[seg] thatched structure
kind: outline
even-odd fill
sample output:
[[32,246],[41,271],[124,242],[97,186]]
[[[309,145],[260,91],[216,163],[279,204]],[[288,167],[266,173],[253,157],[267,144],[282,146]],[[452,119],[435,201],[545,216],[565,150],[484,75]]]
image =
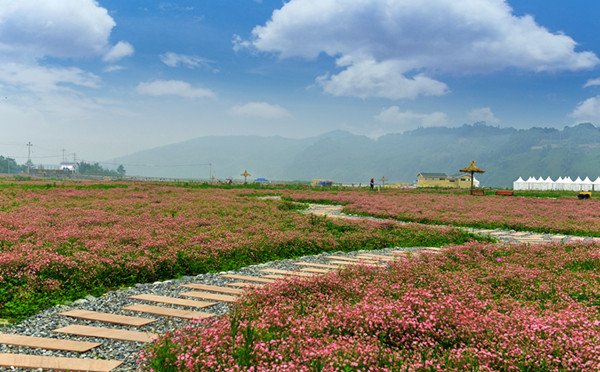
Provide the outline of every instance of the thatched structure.
[[469,173],[471,174],[471,193],[473,189],[474,188],[473,183],[474,177],[474,173],[484,173],[486,172],[475,165],[474,160],[472,160],[471,164],[468,166],[460,170],[460,172]]

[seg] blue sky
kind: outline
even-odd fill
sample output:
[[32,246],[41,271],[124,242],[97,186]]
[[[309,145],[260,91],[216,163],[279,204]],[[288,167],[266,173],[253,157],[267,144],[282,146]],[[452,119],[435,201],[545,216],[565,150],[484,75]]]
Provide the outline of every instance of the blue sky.
[[481,121],[502,127],[565,126],[588,121],[600,125],[600,2],[589,0],[287,0],[190,0],[168,1],[126,0],[0,0],[0,123],[2,130],[0,154],[26,161],[28,141],[32,141],[32,161],[49,165],[61,161],[64,148],[69,160],[102,161],[145,149],[208,135],[273,135],[302,138],[340,129],[372,137],[414,129],[420,126],[454,126]]

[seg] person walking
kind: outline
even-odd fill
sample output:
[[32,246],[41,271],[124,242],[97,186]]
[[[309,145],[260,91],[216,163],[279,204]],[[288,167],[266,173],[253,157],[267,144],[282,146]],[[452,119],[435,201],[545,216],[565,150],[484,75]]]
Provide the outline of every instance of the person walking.
[[370,187],[373,191],[374,187],[374,178],[371,178],[370,183]]

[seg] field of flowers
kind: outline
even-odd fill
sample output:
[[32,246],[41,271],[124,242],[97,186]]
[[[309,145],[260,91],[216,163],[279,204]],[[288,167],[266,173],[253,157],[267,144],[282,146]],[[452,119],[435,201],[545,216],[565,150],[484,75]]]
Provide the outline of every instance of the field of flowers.
[[0,318],[18,319],[33,313],[42,308],[90,294],[97,295],[117,287],[187,275],[235,269],[252,264],[322,252],[380,248],[388,246],[430,246],[471,240],[470,236],[452,229],[418,225],[404,226],[382,222],[330,220],[311,217],[294,211],[295,203],[254,198],[256,190],[187,187],[183,185],[172,185],[144,183],[80,183],[48,184],[27,182],[13,184],[0,182]]
[[285,194],[287,198],[300,201],[317,201],[323,203],[345,204],[344,211],[348,213],[370,215],[404,221],[488,228],[500,228],[541,232],[593,236],[600,236],[600,199],[578,200],[575,194],[558,198],[524,197],[510,197],[491,195],[473,197],[464,191],[460,192],[441,191],[437,192],[417,190],[387,190],[379,192],[359,191],[290,191]]
[[139,356],[144,371],[453,371],[600,371],[600,246],[592,244],[514,245],[494,245],[474,242],[451,247],[440,254],[427,253],[384,268],[353,267],[321,277],[282,282],[258,289],[243,298],[232,313],[223,318],[200,322],[165,336],[145,349]]

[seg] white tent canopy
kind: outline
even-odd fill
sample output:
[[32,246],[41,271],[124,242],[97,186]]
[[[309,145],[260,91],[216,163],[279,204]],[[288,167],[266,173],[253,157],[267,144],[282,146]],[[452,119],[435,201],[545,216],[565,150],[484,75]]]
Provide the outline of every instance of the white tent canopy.
[[560,177],[553,181],[551,177],[544,178],[540,177],[537,179],[531,175],[525,182],[521,176],[513,183],[513,190],[553,190],[576,191],[591,191],[593,190],[600,191],[600,176],[597,177],[595,181],[592,181],[587,175],[583,180],[578,176],[574,182],[570,177],[571,176]]

